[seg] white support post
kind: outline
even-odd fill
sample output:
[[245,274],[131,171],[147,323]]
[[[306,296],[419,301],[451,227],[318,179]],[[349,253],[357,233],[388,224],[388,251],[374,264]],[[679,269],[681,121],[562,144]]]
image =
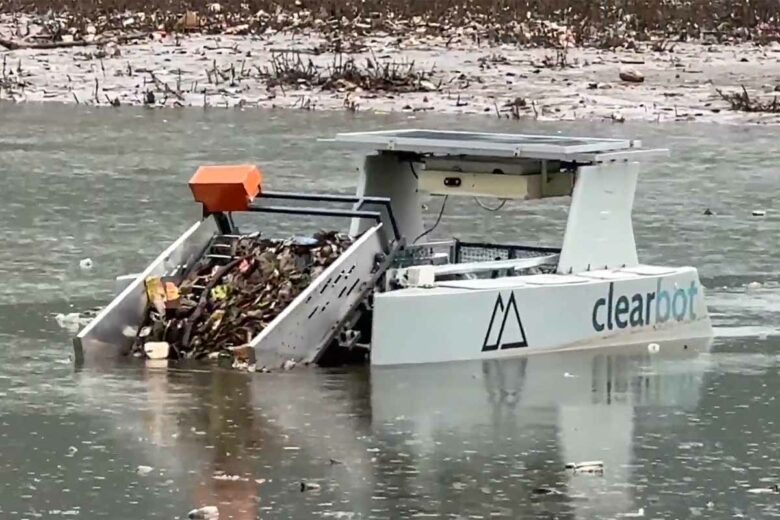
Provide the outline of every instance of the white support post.
[[579,167],[577,174],[558,269],[558,273],[574,273],[592,270],[637,266],[638,260],[631,216],[640,163],[622,161]]
[[[421,203],[418,192],[418,180],[415,176],[411,164],[407,161],[400,161],[397,155],[388,153],[383,154],[366,156],[360,171],[360,178],[356,194],[359,197],[387,197],[391,199],[391,205],[398,227],[400,235],[410,242],[424,231]],[[359,219],[353,219],[350,229],[350,236],[356,236],[372,226],[372,222]]]

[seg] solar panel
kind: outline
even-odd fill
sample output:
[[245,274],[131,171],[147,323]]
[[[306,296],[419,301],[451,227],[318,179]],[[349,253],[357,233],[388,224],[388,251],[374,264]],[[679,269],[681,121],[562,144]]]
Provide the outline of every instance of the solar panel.
[[445,131],[414,130],[408,131],[390,131],[384,135],[408,138],[409,139],[437,139],[451,141],[470,141],[519,144],[537,143],[555,144],[563,146],[573,146],[583,144],[588,144],[587,141],[581,139],[550,136],[498,134],[492,133],[459,132]]
[[402,151],[420,153],[441,153],[453,155],[502,156],[538,158],[564,158],[573,154],[606,152],[638,148],[640,142],[622,139],[589,138],[565,136],[488,133],[414,129],[336,134],[334,141],[349,144],[368,146],[378,150]]

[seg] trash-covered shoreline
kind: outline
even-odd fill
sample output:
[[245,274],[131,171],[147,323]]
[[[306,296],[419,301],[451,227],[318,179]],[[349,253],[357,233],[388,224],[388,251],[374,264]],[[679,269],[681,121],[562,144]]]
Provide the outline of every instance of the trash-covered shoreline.
[[[474,114],[517,120],[559,120],[592,119],[620,122],[635,120],[658,122],[681,121],[777,124],[780,120],[780,105],[775,100],[780,70],[780,37],[773,23],[726,24],[717,17],[705,20],[693,31],[681,19],[665,28],[637,28],[636,16],[605,27],[605,21],[574,24],[529,15],[524,21],[509,13],[491,19],[482,13],[457,15],[457,10],[406,16],[368,10],[362,15],[340,16],[299,2],[287,9],[253,11],[233,4],[210,3],[193,12],[115,11],[90,18],[76,12],[40,15],[12,13],[0,15],[0,100],[19,102],[56,102],[108,107],[141,106],[152,108],[202,107],[251,110],[256,108],[416,113],[423,112]],[[1,1],[0,11],[9,11]]]

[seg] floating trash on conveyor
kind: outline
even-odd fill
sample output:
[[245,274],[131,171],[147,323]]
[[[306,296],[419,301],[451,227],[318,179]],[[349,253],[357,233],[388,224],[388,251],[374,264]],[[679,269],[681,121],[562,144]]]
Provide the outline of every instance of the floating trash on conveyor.
[[[189,182],[195,201],[202,204],[203,218],[188,229],[141,272],[116,278],[116,297],[74,337],[76,363],[110,357],[119,353],[146,359],[156,366],[163,366],[170,359],[206,359],[251,372],[293,368],[301,364],[365,361],[368,349],[357,341],[370,335],[366,322],[371,312],[369,299],[403,243],[388,198],[325,194],[303,194],[260,190],[262,175],[255,165],[221,165],[200,167]],[[365,224],[365,228],[342,235],[335,231],[322,231],[307,236],[269,237],[267,228],[262,235],[251,218],[263,213],[348,219],[353,224]],[[240,213],[244,222],[237,226],[234,215]],[[372,205],[383,211],[363,209]],[[329,207],[349,204],[348,208]]]
[[201,359],[217,353],[247,364],[249,359],[239,359],[247,349],[242,349],[275,318],[327,267],[337,259],[351,244],[350,239],[335,232],[320,232],[310,239],[272,240],[250,235],[218,242],[212,249],[221,253],[204,255],[178,285],[164,277],[149,277],[144,281],[149,304],[145,321],[139,330],[133,349],[134,355],[152,358]]

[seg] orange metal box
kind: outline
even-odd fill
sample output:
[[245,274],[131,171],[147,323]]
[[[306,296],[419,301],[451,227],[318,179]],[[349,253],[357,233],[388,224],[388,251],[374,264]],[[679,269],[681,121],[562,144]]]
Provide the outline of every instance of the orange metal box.
[[254,165],[208,165],[200,167],[189,181],[190,188],[196,201],[202,203],[209,213],[217,212],[240,211],[248,209],[248,205],[261,191],[262,172]]

